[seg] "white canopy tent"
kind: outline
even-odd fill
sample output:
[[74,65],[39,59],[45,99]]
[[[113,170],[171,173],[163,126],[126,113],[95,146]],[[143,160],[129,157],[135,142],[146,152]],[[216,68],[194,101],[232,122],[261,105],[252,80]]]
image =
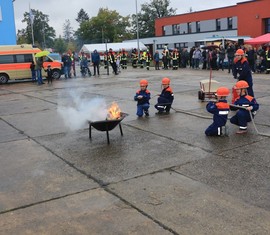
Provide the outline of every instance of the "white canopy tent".
[[[107,43],[107,50],[111,49],[110,48],[114,51],[118,51],[124,49],[127,51],[130,51],[135,48],[137,49],[137,42],[123,42],[121,43]],[[96,50],[100,53],[102,53],[106,51],[106,44],[104,43],[100,44],[84,44],[80,51],[80,53],[82,52],[91,54],[94,50]],[[148,48],[141,42],[139,42],[139,49],[141,50],[145,50]]]

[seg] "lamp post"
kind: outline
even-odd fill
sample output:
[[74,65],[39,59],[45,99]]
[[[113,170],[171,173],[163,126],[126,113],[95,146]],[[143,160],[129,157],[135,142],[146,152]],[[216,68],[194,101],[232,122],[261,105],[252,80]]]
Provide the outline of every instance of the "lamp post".
[[139,59],[140,54],[139,39],[139,30],[138,17],[138,13],[137,0],[135,0],[136,8],[136,18],[137,32],[137,45],[138,57]]

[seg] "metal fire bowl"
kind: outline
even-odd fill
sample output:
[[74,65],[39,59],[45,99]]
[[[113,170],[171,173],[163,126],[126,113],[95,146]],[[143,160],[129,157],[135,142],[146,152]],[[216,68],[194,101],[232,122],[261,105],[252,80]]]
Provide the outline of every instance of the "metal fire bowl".
[[109,131],[113,129],[127,116],[129,115],[126,113],[122,113],[121,111],[121,115],[119,119],[104,120],[100,121],[94,121],[96,122],[89,121],[89,124],[95,128],[96,130],[101,131]]

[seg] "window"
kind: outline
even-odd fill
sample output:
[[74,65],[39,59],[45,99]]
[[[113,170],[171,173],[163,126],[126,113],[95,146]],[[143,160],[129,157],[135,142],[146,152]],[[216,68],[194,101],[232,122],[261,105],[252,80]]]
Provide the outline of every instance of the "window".
[[20,55],[16,55],[16,63],[28,63],[32,61],[33,60],[32,55],[33,54],[24,54]]
[[5,64],[14,63],[14,59],[13,55],[1,55],[0,58],[0,64]]
[[190,22],[188,23],[187,24],[188,33],[192,33],[191,23]]
[[221,27],[221,23],[220,19],[216,19],[216,31],[220,31]]
[[266,18],[268,19],[265,19],[265,33],[270,33],[270,18]]
[[157,49],[164,49],[164,46],[166,46],[166,44],[157,44]]
[[228,25],[228,29],[232,29],[233,27],[233,22],[232,17],[228,17],[230,18],[227,18]]
[[2,10],[0,5],[0,21],[2,21]]
[[180,26],[178,23],[177,25],[173,25],[173,35],[180,34]]
[[196,22],[196,32],[199,33],[200,31],[200,22],[198,22],[200,21]]
[[175,42],[174,47],[179,49],[184,48],[188,48],[188,43],[186,42],[182,42],[184,43],[176,43]]

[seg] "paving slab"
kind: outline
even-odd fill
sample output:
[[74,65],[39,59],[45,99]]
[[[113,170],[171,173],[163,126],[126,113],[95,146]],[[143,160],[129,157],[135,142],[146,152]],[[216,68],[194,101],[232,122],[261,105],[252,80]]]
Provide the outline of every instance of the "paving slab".
[[270,204],[269,200],[270,196],[270,187],[269,183],[270,179],[270,174],[269,143],[270,145],[269,137],[259,142],[238,147],[232,150],[224,151],[218,156],[212,156],[203,160],[197,160],[175,168],[176,171],[188,177],[206,184],[220,191],[225,192],[235,197],[240,198],[250,204],[264,209],[270,211]]
[[28,137],[23,134],[23,133],[18,130],[17,130],[2,120],[0,118],[0,143],[12,141],[17,140],[24,139]]
[[[218,153],[227,149],[236,148],[244,144],[245,143],[247,145],[261,140],[265,138],[256,134],[255,130],[250,128],[249,134],[240,136],[235,134],[237,127],[235,126],[229,126],[229,130],[230,132],[229,137],[209,137],[205,136],[204,132],[207,127],[213,122],[209,119],[203,119],[195,116],[187,115],[183,113],[173,113],[173,112],[169,115],[156,115],[152,118],[147,121],[144,121],[145,119],[138,121],[135,120],[128,123],[128,124],[151,133],[161,135],[178,141],[189,145],[198,147],[206,151]],[[166,128],[159,128],[162,126],[166,126]]]
[[20,210],[4,214],[0,214],[0,234],[33,234],[66,235],[83,234],[100,235],[117,234],[122,235],[126,234],[135,235],[147,235],[151,234],[160,235],[166,235],[173,234],[123,202],[118,198],[100,189],[90,191],[69,196]]
[[118,127],[109,132],[111,145],[107,145],[106,132],[100,132],[93,129],[92,134],[92,141],[90,142],[88,135],[88,130],[66,134],[45,136],[36,138],[38,142],[78,168],[98,179],[105,184],[112,182],[123,180],[135,177],[175,166],[208,156],[208,152],[187,144],[182,144],[169,138],[157,135],[128,126],[122,125],[124,135],[122,138]]
[[171,171],[164,171],[153,174],[140,177],[115,184],[111,184],[109,188],[129,202],[163,224],[169,227],[178,234],[225,234],[266,234],[270,234],[270,212],[253,206],[246,203],[225,193],[215,190],[207,185]]
[[[0,234],[77,234],[123,234],[167,234],[168,230],[175,234],[269,234],[269,165],[268,154],[269,138],[257,134],[250,123],[247,135],[239,136],[234,134],[238,127],[229,125],[230,137],[205,137],[204,130],[212,123],[211,116],[205,109],[206,102],[198,101],[199,80],[209,79],[210,71],[186,69],[159,71],[129,68],[118,75],[105,75],[105,69],[100,77],[55,80],[53,85],[38,86],[29,82],[0,85],[0,126],[1,130],[0,139],[1,156],[0,172],[1,204],[0,221]],[[90,101],[96,97],[104,98],[108,104],[116,100],[122,111],[130,114],[121,123],[125,136],[121,136],[118,126],[109,133],[111,144],[107,146],[106,133],[92,129],[92,141],[89,140],[88,123],[82,125],[79,130],[71,132],[69,126],[65,125],[63,118],[58,115],[57,108],[61,105],[68,107],[76,107],[71,92],[75,93],[76,98],[81,97]],[[270,133],[269,104],[269,76],[253,74],[255,95],[261,106],[255,120],[258,129],[266,133]],[[170,77],[175,95],[174,108],[181,111],[172,110],[169,116],[157,116],[153,106],[156,102],[154,95],[161,92],[160,82],[163,77]],[[149,118],[136,118],[136,103],[133,98],[141,79],[147,79],[152,96]],[[230,88],[236,82],[227,71],[213,71],[212,78]],[[72,118],[77,123],[79,118]],[[66,115],[67,120],[72,115]]]
[[40,202],[67,195],[90,189],[98,186],[95,182],[80,173],[60,159],[55,156],[49,151],[35,142],[29,139],[25,139],[6,143],[0,143],[1,154],[0,157],[1,166],[0,177],[0,212],[11,210]]

